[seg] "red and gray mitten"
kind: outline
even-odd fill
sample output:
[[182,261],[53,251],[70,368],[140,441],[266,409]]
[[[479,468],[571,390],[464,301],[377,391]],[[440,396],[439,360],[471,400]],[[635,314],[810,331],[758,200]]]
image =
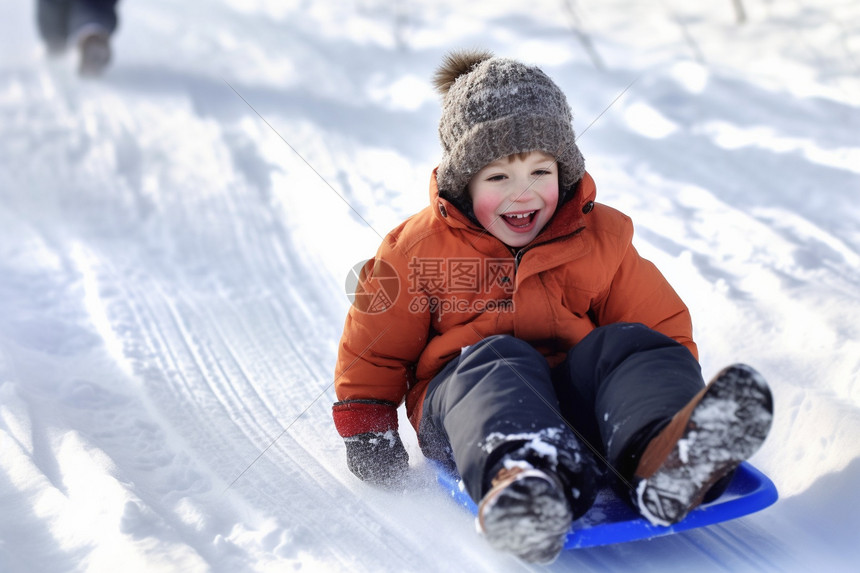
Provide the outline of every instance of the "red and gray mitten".
[[396,405],[390,402],[378,400],[348,400],[335,403],[332,410],[335,425],[339,433],[345,440],[348,466],[352,473],[364,481],[380,485],[393,485],[404,476],[408,468],[408,456],[398,432],[398,423]]

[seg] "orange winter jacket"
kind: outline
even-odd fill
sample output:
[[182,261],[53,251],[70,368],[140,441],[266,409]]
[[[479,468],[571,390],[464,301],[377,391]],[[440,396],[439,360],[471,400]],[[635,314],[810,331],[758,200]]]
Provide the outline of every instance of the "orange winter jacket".
[[392,230],[362,272],[354,303],[347,314],[334,377],[338,400],[374,399],[400,404],[405,399],[409,418],[417,432],[427,384],[462,348],[494,334],[509,334],[529,342],[546,357],[552,367],[562,361],[568,351],[597,326],[618,322],[641,322],[686,346],[698,358],[688,309],[655,266],[638,255],[632,244],[633,226],[629,217],[609,207],[594,203],[596,187],[589,173],[584,175],[573,198],[561,206],[536,240],[515,252],[475,223],[439,195],[434,170],[430,186],[430,205]]

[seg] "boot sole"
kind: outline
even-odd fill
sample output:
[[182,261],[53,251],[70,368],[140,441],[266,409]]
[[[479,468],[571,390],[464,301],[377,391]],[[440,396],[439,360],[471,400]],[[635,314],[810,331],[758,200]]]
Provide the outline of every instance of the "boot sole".
[[692,509],[699,505],[711,487],[759,449],[769,432],[773,416],[772,395],[763,377],[750,367],[741,364],[731,366],[720,372],[689,406],[677,414],[666,428],[645,451],[637,471],[634,501],[641,514],[654,525],[667,526],[683,520]]
[[491,546],[500,551],[510,553],[527,562],[544,564],[553,562],[562,550],[572,522],[573,514],[560,482],[540,470],[525,470],[512,481],[494,488],[484,496],[479,508],[479,528]]

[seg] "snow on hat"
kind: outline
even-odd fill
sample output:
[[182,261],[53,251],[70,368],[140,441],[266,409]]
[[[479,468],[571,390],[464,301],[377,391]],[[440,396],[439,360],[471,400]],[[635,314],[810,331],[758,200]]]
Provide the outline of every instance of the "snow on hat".
[[509,59],[493,57],[492,53],[484,51],[461,51],[448,54],[434,76],[435,86],[443,97],[439,133],[443,149],[443,156],[437,170],[437,183],[441,195],[473,218],[467,186],[472,176],[492,161],[512,154],[540,150],[554,156],[560,168],[560,190],[567,191],[580,180],[585,171],[583,158],[575,142],[571,112],[564,94],[556,84],[538,68]]

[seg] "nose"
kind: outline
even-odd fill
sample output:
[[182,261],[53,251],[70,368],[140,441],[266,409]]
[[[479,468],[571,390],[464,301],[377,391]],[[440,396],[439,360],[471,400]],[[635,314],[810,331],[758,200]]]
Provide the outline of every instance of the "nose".
[[512,175],[511,193],[509,199],[514,202],[524,202],[529,200],[534,194],[535,180],[528,172],[523,170]]
[[534,189],[534,181],[526,179],[514,187],[514,190],[509,198],[512,203],[528,203],[533,197],[535,192]]

